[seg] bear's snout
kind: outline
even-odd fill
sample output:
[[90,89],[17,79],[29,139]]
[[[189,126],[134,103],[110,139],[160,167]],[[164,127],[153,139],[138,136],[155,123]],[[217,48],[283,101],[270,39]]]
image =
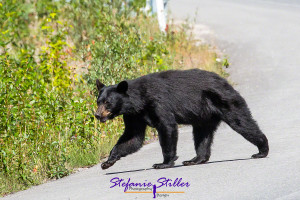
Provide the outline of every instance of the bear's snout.
[[104,116],[99,115],[101,114],[95,113],[95,117],[99,120],[101,120],[99,121],[103,123],[106,122],[108,119],[108,117]]
[[100,115],[101,114],[95,113],[95,116],[99,121],[101,117]]
[[109,119],[109,115],[110,117],[112,113],[106,109],[103,105],[100,105],[97,110],[95,114],[95,117],[103,123],[107,121]]

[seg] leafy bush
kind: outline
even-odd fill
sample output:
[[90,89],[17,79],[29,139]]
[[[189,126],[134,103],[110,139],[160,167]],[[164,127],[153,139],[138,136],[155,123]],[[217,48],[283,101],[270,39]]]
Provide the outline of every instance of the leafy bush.
[[[95,88],[95,79],[100,78],[105,84],[115,84],[121,80],[134,78],[149,73],[178,67],[182,65],[178,55],[193,40],[187,40],[187,36],[184,30],[177,34],[175,30],[171,30],[166,34],[161,34],[155,19],[144,15],[141,9],[145,4],[145,0],[123,1],[97,0],[93,1],[81,0],[62,1],[54,0],[24,0],[20,1],[12,0],[0,1],[0,143],[0,195],[27,188],[32,185],[39,184],[50,178],[60,178],[71,173],[75,167],[88,166],[97,163],[106,156],[122,132],[123,124],[121,116],[104,125],[98,123],[93,114],[97,92]],[[211,67],[220,68],[212,58]]]
[[[14,1],[8,1],[0,4],[1,27],[0,86],[0,143],[1,147],[0,158],[0,182],[1,194],[21,189],[42,182],[48,178],[60,178],[70,173],[73,167],[95,164],[108,153],[123,129],[122,119],[118,118],[112,122],[105,125],[99,125],[93,115],[94,104],[95,100],[94,83],[97,77],[101,78],[108,84],[112,84],[126,78],[133,78],[150,72],[164,69],[164,62],[155,58],[154,54],[167,54],[167,50],[163,43],[164,37],[157,34],[158,46],[149,40],[144,40],[143,32],[138,29],[134,19],[148,20],[143,16],[132,15],[139,7],[124,9],[124,6],[112,4],[108,1],[71,1],[67,3],[56,1],[23,2],[18,4]],[[72,66],[73,62],[83,65],[82,69]]]

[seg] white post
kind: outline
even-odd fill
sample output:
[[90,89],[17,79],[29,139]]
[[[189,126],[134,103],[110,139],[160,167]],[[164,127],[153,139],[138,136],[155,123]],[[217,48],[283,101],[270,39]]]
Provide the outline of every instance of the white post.
[[150,0],[146,0],[146,7],[144,8],[144,12],[147,14],[151,9],[151,4]]
[[159,24],[159,27],[162,32],[165,32],[166,24],[166,18],[164,10],[164,4],[163,0],[156,0],[157,15]]

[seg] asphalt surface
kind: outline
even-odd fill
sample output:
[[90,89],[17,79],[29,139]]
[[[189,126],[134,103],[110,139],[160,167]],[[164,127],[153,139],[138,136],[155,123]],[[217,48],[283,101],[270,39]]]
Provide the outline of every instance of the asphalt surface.
[[250,159],[251,155],[257,152],[256,148],[224,124],[217,131],[212,151],[212,156],[208,164],[184,167],[181,162],[192,158],[195,154],[193,147],[191,128],[187,127],[181,129],[179,134],[178,157],[175,168],[162,170],[151,169],[152,164],[162,162],[162,156],[159,144],[155,142],[145,146],[137,153],[122,159],[106,171],[101,170],[100,165],[82,171],[65,178],[47,183],[6,197],[3,199],[60,199],[106,199],[153,199],[153,193],[124,193],[124,188],[120,187],[109,188],[112,186],[111,179],[117,177],[134,182],[149,182],[156,183],[157,179],[164,177],[172,179],[181,178],[183,182],[188,182],[190,187],[169,187],[157,188],[157,191],[180,191],[185,193],[165,193],[165,199],[189,199],[193,200],[204,199],[243,199],[300,199],[300,138],[299,134],[300,124],[300,1],[244,0],[172,0],[169,2],[174,18],[182,20],[189,16],[193,18],[197,8],[198,9],[197,22],[208,26],[213,32],[218,46],[229,56],[231,64],[229,71],[231,75],[230,79],[238,85],[235,86],[246,99],[254,117],[269,140],[270,148],[269,156],[264,159]]

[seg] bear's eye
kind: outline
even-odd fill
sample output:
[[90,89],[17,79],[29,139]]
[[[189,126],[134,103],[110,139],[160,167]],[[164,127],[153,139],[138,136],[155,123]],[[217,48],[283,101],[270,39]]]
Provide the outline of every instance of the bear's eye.
[[110,103],[106,100],[105,99],[104,104],[108,104]]

